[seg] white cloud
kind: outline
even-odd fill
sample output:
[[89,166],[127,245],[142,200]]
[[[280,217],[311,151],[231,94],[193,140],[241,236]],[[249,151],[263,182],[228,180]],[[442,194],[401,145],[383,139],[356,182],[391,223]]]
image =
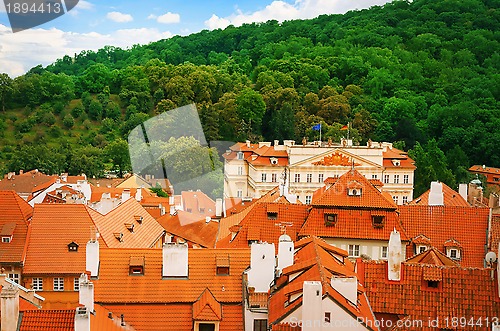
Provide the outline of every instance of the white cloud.
[[0,24],[0,67],[2,71],[14,77],[21,75],[34,66],[41,64],[45,66],[66,55],[72,56],[79,53],[84,50],[97,50],[102,47],[108,45],[124,48],[130,47],[136,44],[145,44],[157,40],[171,37],[172,33],[167,31],[163,32],[153,28],[129,29],[121,29],[109,34],[101,34],[96,32],[86,33],[66,32],[54,28],[49,30],[45,29],[29,29],[13,34],[9,27]]
[[79,1],[76,7],[74,8],[85,10],[90,10],[94,8],[94,5],[88,1],[83,0],[79,0]]
[[208,29],[224,28],[231,24],[236,26],[240,26],[245,23],[258,22],[265,22],[269,20],[277,20],[281,22],[286,20],[299,19],[306,19],[315,17],[322,14],[341,14],[351,10],[366,8],[376,5],[386,4],[389,0],[296,0],[294,4],[290,4],[279,0],[275,0],[268,5],[263,9],[250,13],[244,13],[239,10],[227,17],[221,18],[213,13],[212,17],[204,22]]
[[156,18],[157,22],[159,23],[166,24],[179,23],[180,21],[180,15],[176,13],[167,12],[167,13],[160,16]]
[[146,18],[149,20],[156,20],[157,18],[157,16],[153,14],[151,14]]
[[122,23],[130,22],[133,21],[133,17],[129,14],[125,14],[118,12],[114,11],[116,12],[110,12],[105,16],[109,19],[115,22]]

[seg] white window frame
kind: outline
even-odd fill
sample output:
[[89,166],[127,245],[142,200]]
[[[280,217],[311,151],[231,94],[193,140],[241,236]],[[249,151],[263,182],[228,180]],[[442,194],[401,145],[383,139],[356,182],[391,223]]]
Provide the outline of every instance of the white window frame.
[[376,174],[372,174],[371,177],[371,179],[378,179],[378,175]]
[[[451,259],[456,260],[460,260],[461,253],[459,248],[455,247],[448,247],[446,250],[447,256]],[[453,252],[455,252],[455,257],[451,256],[453,255]]]
[[60,277],[56,277],[54,278],[53,279],[53,290],[56,291],[64,291],[64,278]]
[[386,184],[388,184],[390,180],[390,175],[386,174],[385,174],[383,179],[383,183]]
[[237,158],[238,160],[242,160],[244,159],[244,155],[243,152],[237,152]]
[[406,174],[404,175],[403,176],[403,183],[405,184],[409,184],[409,176],[410,175]]
[[243,175],[243,166],[238,166],[238,175]]
[[313,175],[309,173],[306,175],[306,181],[307,183],[311,183],[312,181],[312,177]]
[[305,198],[305,204],[311,204],[312,200],[312,195],[306,195]]
[[9,278],[15,282],[15,283],[20,284],[20,274],[16,273],[10,273],[8,274],[8,278]]
[[399,174],[396,174],[392,177],[394,177],[394,182],[395,184],[399,184]]
[[73,281],[73,290],[75,291],[79,291],[80,289],[79,277],[75,277]]
[[408,202],[408,196],[403,196],[402,199],[402,203],[404,204]]
[[380,253],[381,259],[385,259],[384,260],[388,258],[388,246],[382,246],[381,249]]
[[261,173],[261,182],[267,182],[267,174],[265,173]]
[[241,190],[237,190],[237,196],[238,198],[242,198],[243,196],[243,191]]
[[318,181],[319,183],[323,183],[324,181],[324,174],[320,173],[319,175],[318,173]]
[[37,278],[32,278],[32,286],[33,290],[38,291],[43,291],[43,278],[35,277]]
[[360,255],[360,245],[354,244],[349,244],[348,247],[348,251],[349,257],[359,257]]
[[399,204],[399,196],[394,196],[392,197],[395,203],[398,204]]
[[426,245],[418,245],[417,248],[417,252],[415,253],[420,254],[428,250],[428,246]]
[[301,178],[300,174],[296,174],[298,173],[294,174],[294,182],[298,183],[299,181],[300,183],[300,176]]
[[277,175],[276,173],[272,173],[271,176],[271,181],[274,183],[278,182],[277,181]]

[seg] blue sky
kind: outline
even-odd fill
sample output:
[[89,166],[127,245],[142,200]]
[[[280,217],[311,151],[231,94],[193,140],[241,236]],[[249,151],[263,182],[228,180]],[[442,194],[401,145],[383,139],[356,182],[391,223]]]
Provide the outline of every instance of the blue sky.
[[34,28],[16,33],[12,33],[3,2],[0,0],[0,72],[6,72],[12,77],[20,75],[39,63],[45,66],[66,55],[73,55],[84,50],[96,50],[106,45],[128,48],[135,44],[146,44],[150,42],[175,35],[186,35],[208,29],[224,28],[230,24],[238,26],[244,23],[264,21],[275,19],[279,21],[315,17],[322,14],[344,13],[350,10],[361,9],[384,4],[387,0],[260,0],[245,1],[231,0],[226,1],[220,0],[153,0],[133,1],[129,0],[115,1],[80,0],[77,6],[66,14],[54,20]]

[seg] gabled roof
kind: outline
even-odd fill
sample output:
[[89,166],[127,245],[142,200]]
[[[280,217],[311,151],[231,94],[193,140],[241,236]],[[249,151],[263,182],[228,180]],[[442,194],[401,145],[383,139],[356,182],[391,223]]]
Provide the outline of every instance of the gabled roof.
[[[101,214],[87,206],[87,211],[92,218],[102,238],[106,243],[108,247],[115,247],[140,248],[153,247],[158,241],[164,233],[163,227],[133,198],[129,199],[105,215]],[[114,236],[121,233],[121,241]],[[142,217],[140,221],[136,220],[136,217]]]
[[[354,168],[344,174],[319,197],[314,201],[313,206],[343,207],[344,208],[362,208],[383,209],[394,210],[398,208],[393,201],[387,198],[368,180]],[[354,185],[361,187],[361,195],[349,195],[349,187]]]
[[446,242],[451,239],[458,241],[462,246],[460,265],[467,267],[483,267],[484,256],[487,243],[486,233],[487,234],[489,214],[489,208],[466,207],[456,206],[437,206],[415,205],[408,205],[404,206],[400,206],[400,220],[409,238],[413,238],[423,235],[429,239],[434,247],[444,252]]
[[[406,168],[415,169],[416,167],[413,160],[408,157],[407,153],[401,150],[391,147],[393,148],[387,148],[383,153],[383,166],[386,168]],[[393,160],[397,160],[397,162],[393,162]]]
[[0,231],[2,235],[13,237],[9,243],[0,242],[0,262],[5,263],[21,263],[24,261],[26,252],[29,223],[33,213],[33,208],[14,191],[0,191]]
[[[31,231],[23,274],[57,274],[61,273],[76,274],[80,274],[85,271],[86,264],[85,260],[86,244],[90,239],[96,229],[95,224],[88,212],[88,207],[80,204],[36,204],[34,208]],[[71,252],[68,249],[68,244],[74,242],[80,246],[77,252]],[[99,237],[99,243],[104,247],[104,241]]]
[[[500,316],[500,301],[498,294],[496,278],[491,278],[491,269],[467,268],[452,266],[430,266],[426,264],[410,263],[406,262],[402,263],[402,281],[387,281],[387,262],[373,261],[362,261],[358,269],[362,273],[368,298],[375,314],[388,314],[413,321],[423,320],[423,325],[409,324],[403,329],[409,331],[426,330],[435,330],[435,327],[429,327],[428,321],[439,319],[439,321],[450,320],[457,315],[466,320],[477,320],[478,316]],[[482,326],[469,324],[465,328],[469,330],[486,330],[484,322]],[[428,288],[427,281],[438,280],[438,288]],[[404,330],[399,327],[394,330]]]
[[185,191],[181,192],[183,208],[185,212],[186,211],[203,217],[210,216],[215,216],[215,202],[207,195],[198,189],[197,191]]
[[435,248],[431,247],[425,251],[410,258],[406,260],[406,263],[412,263],[427,264],[441,266],[458,266],[458,264],[454,261],[449,258],[441,252]]
[[[331,286],[331,277],[352,277],[356,276],[353,265],[347,258],[347,252],[329,245],[322,240],[316,237],[311,237],[300,240],[296,244],[296,252],[294,258],[294,265],[288,267],[283,269],[282,274],[276,281],[278,288],[272,292],[269,301],[269,321],[271,325],[279,324],[282,319],[293,311],[302,306],[302,295],[293,301],[289,301],[290,294],[301,294],[303,281],[321,281],[323,289],[323,294],[331,298],[331,300],[340,306],[355,319],[374,322],[374,316],[369,304],[364,293],[364,289],[362,285],[358,283],[356,305],[353,304],[339,292]],[[300,269],[299,276],[295,267],[297,263],[308,266]]]
[[193,319],[200,321],[220,321],[222,318],[222,307],[220,303],[216,300],[208,288],[203,291],[203,292],[196,302],[193,305]]
[[[441,183],[442,187],[443,197],[443,201],[445,206],[455,206],[470,207],[470,205],[459,193],[455,191],[445,184]],[[410,202],[410,205],[429,205],[428,201],[430,192],[430,189],[417,198]]]
[[490,167],[483,166],[479,165],[474,165],[469,168],[470,173],[471,172],[478,173],[484,173],[489,174],[500,175],[500,168]]
[[4,179],[0,181],[0,190],[13,190],[20,194],[28,195],[38,186],[45,184],[57,178],[57,176],[49,176],[42,173],[37,170],[31,170],[18,175],[14,174],[10,174],[6,175]]
[[[219,303],[242,303],[242,273],[250,264],[250,249],[188,249],[188,279],[162,279],[162,249],[100,249],[100,264],[99,277],[95,282],[95,301],[108,304],[140,303],[145,304],[170,304],[188,303],[192,304],[197,301],[201,294],[207,287]],[[144,275],[139,276],[129,275],[129,264],[131,256],[143,256],[145,262]],[[216,261],[218,256],[229,256],[230,265],[229,270],[229,275],[216,275]]]
[[174,215],[166,214],[157,219],[158,222],[168,233],[184,239],[190,242],[206,248],[214,248],[216,240],[219,224],[213,221],[208,222],[203,218],[198,215],[196,215],[179,210]]

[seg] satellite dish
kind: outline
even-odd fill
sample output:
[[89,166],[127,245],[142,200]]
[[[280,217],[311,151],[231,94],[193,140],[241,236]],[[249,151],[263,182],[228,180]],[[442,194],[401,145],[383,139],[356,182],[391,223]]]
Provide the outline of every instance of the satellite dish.
[[497,257],[495,252],[491,251],[487,253],[485,257],[486,262],[491,263],[496,261]]

